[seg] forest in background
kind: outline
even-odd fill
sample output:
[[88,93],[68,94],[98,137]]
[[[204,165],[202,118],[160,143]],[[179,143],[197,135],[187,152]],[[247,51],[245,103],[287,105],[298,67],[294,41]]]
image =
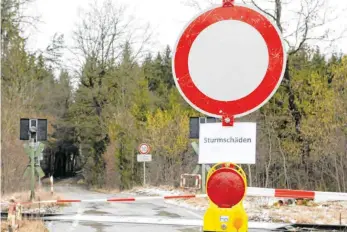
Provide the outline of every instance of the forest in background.
[[[172,52],[169,46],[163,51],[148,53],[142,48],[152,39],[146,32],[141,36],[134,38],[135,29],[124,18],[123,8],[106,1],[101,7],[92,7],[75,30],[75,51],[83,61],[74,73],[61,67],[61,52],[64,45],[63,36],[56,35],[46,51],[28,52],[27,39],[21,36],[21,29],[27,19],[19,13],[19,6],[26,1],[2,0],[1,5],[2,23],[1,32],[1,78],[2,90],[1,111],[2,115],[1,168],[2,194],[28,188],[28,180],[21,176],[29,162],[19,138],[19,121],[20,117],[47,118],[49,122],[49,139],[46,144],[48,156],[64,155],[63,149],[75,148],[74,154],[79,157],[85,182],[90,186],[127,189],[142,183],[142,163],[136,163],[137,146],[144,141],[152,146],[153,161],[148,164],[148,178],[145,182],[155,185],[165,184],[178,186],[181,173],[191,172],[197,163],[197,157],[190,145],[189,132],[189,116],[201,116],[187,104],[179,94],[173,81],[171,64]],[[318,48],[309,46],[304,39],[299,46],[289,50],[286,72],[282,84],[272,99],[258,111],[241,120],[257,122],[257,165],[244,165],[250,186],[319,190],[326,191],[347,191],[347,56],[340,54],[323,55]],[[76,78],[80,84],[74,89],[72,83]],[[59,76],[53,75],[58,68]]]

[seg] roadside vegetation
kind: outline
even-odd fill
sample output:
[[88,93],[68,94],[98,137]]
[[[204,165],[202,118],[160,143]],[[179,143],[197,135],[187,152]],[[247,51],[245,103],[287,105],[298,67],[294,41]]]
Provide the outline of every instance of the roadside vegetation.
[[[45,51],[28,51],[26,38],[21,35],[22,28],[39,23],[33,18],[21,15],[18,9],[30,1],[3,0],[1,4],[2,24],[1,32],[2,124],[2,141],[1,178],[2,194],[29,189],[29,181],[21,176],[29,162],[19,139],[19,118],[24,117],[40,117],[49,119],[49,140],[46,144],[46,172],[59,176],[66,176],[80,169],[84,183],[90,187],[125,190],[142,183],[143,165],[136,161],[137,147],[141,142],[149,143],[152,147],[153,162],[148,163],[147,183],[154,185],[164,184],[178,187],[181,173],[191,172],[198,161],[188,138],[190,116],[199,116],[180,96],[174,84],[171,64],[172,52],[170,47],[156,53],[148,52],[152,39],[149,27],[127,19],[127,12],[125,8],[109,1],[102,4],[90,5],[74,30],[74,47],[68,49],[79,57],[79,63],[73,63],[73,67],[63,63],[61,55],[65,48],[63,35],[55,35]],[[256,121],[258,125],[257,138],[257,165],[244,166],[251,186],[275,188],[311,189],[319,191],[347,191],[347,161],[346,157],[347,137],[346,125],[347,121],[347,55],[337,53],[324,55],[319,48],[310,46],[310,32],[321,22],[316,11],[323,9],[312,1],[306,1],[311,10],[305,21],[298,22],[298,42],[289,49],[287,68],[283,82],[275,96],[262,109],[241,120]],[[281,14],[281,1],[276,1],[276,14],[273,16],[280,27],[286,31]]]
[[[17,232],[49,232],[47,228],[45,227],[44,222],[39,220],[35,221],[30,221],[24,220],[21,224]],[[7,222],[1,222],[1,232],[8,232],[8,226]]]

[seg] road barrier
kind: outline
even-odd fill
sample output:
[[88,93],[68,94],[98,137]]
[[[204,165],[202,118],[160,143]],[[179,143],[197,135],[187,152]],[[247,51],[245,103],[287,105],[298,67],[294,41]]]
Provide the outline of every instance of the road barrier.
[[[186,174],[181,174],[181,178],[180,185],[181,188],[190,189],[201,189],[201,185],[202,181],[201,176],[200,174],[190,174],[184,173]],[[191,177],[195,178],[195,181],[194,182],[195,186],[194,187],[186,186],[187,182],[187,180],[186,182],[187,177]]]
[[339,192],[333,192],[311,191],[302,190],[280,189],[258,188],[254,187],[248,187],[247,190],[246,196],[263,197],[267,197],[284,198],[311,199],[317,201],[347,201],[347,193]]
[[[284,198],[311,199],[317,201],[347,201],[347,193],[331,192],[309,191],[301,190],[279,189],[258,188],[254,187],[248,187],[246,191],[246,196],[251,197],[263,197]],[[179,195],[157,196],[134,197],[122,198],[115,198],[93,199],[72,199],[50,200],[43,201],[23,202],[19,203],[23,205],[30,204],[38,204],[57,203],[55,204],[64,203],[72,203],[95,202],[130,202],[152,200],[160,199],[164,200],[173,199],[204,198],[208,196],[205,194],[192,194],[188,195]],[[9,202],[2,202],[1,205],[5,205],[9,204]]]
[[[160,199],[164,200],[173,199],[179,199],[198,198],[202,198],[206,197],[206,194],[193,194],[189,195],[181,195],[161,196],[136,197],[122,198],[114,198],[94,199],[68,199],[54,200],[38,201],[28,202],[24,202],[20,203],[23,205],[28,204],[41,204],[54,203],[58,204],[63,203],[73,203],[94,202],[129,202],[140,201],[153,200]],[[4,202],[0,204],[8,204],[8,202]]]

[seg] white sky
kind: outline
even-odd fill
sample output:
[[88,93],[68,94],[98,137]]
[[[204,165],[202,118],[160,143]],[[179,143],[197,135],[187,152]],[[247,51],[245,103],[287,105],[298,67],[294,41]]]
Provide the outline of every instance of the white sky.
[[[128,5],[130,10],[129,13],[133,14],[142,22],[149,22],[155,34],[154,39],[153,51],[157,51],[162,49],[168,44],[172,48],[186,23],[192,19],[198,12],[197,10],[184,5],[182,0],[114,0],[115,3]],[[66,45],[72,45],[71,37],[75,24],[78,20],[78,12],[79,8],[87,8],[89,0],[36,0],[26,11],[32,15],[41,16],[42,23],[38,24],[36,30],[31,29],[27,29],[26,35],[30,35],[29,40],[28,48],[32,50],[43,49],[47,46],[54,33],[63,33],[65,36]],[[347,8],[347,1],[343,0],[330,0],[336,15],[346,12]],[[347,14],[346,14],[328,26],[339,32],[343,28],[347,28]],[[338,41],[333,49],[347,54],[347,37]],[[259,4],[262,6],[262,0],[258,0]],[[292,2],[300,2],[300,0],[296,0]],[[324,51],[326,45],[322,46]],[[203,2],[207,0],[197,0]],[[236,0],[237,3],[242,0]]]

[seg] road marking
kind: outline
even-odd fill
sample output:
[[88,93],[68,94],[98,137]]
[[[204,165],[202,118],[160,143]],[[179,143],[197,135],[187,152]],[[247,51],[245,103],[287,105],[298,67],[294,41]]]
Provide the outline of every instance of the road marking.
[[79,218],[84,215],[82,215],[84,211],[84,208],[83,208],[79,206],[77,212],[76,217],[75,215],[75,220],[73,222],[71,227],[70,232],[73,232],[75,229],[76,231],[76,229],[79,224]]
[[[168,225],[187,226],[202,226],[204,222],[200,219],[182,219],[159,217],[142,217],[120,216],[111,216],[89,215],[77,215],[73,216],[69,215],[70,216],[66,216],[44,217],[44,218],[52,220],[69,221],[75,220],[93,222],[99,222],[120,223],[143,224]],[[292,224],[276,223],[249,222],[249,229],[272,229],[281,228]]]
[[199,214],[192,211],[191,212],[191,208],[187,205],[183,205],[179,204],[180,203],[174,200],[169,200],[165,202],[168,204],[170,204],[183,209],[188,213],[193,216],[197,218],[202,219],[203,217],[203,216]]

